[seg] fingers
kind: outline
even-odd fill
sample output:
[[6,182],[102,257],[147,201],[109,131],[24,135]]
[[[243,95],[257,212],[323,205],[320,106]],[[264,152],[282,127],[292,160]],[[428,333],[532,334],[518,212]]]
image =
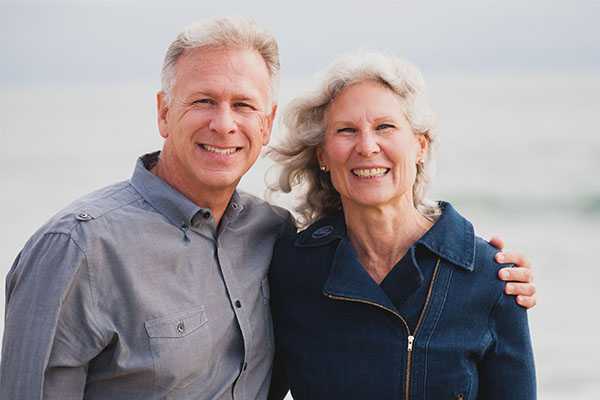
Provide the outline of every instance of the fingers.
[[522,267],[517,267],[513,268],[503,268],[498,271],[498,275],[501,280],[506,281],[516,282],[529,283],[533,282],[533,273],[530,268]]
[[500,237],[496,236],[492,236],[489,241],[490,244],[499,250],[501,250],[505,247],[505,243],[504,242]]
[[517,296],[516,300],[519,305],[523,307],[528,309],[532,308],[536,305],[537,301],[535,295],[531,296]]
[[508,295],[513,295],[524,296],[529,297],[535,295],[536,291],[535,285],[528,283],[520,283],[510,282],[505,285],[505,293]]
[[527,258],[521,254],[513,252],[498,252],[495,257],[496,261],[499,263],[510,263],[514,264],[519,267],[526,268],[531,268],[531,264]]

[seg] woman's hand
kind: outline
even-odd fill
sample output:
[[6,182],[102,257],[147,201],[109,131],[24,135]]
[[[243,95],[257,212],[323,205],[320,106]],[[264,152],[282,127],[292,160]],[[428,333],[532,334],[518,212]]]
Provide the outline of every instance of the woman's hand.
[[[507,282],[505,289],[505,293],[509,295],[515,295],[517,303],[523,307],[530,309],[536,305],[536,288],[533,282],[533,272],[531,264],[525,256],[512,252],[503,252],[501,251],[496,254],[496,261],[499,263],[510,263],[515,264],[515,268],[504,268],[499,271],[498,275],[500,279]],[[489,243],[500,250],[504,249],[504,241],[498,237],[491,237]]]

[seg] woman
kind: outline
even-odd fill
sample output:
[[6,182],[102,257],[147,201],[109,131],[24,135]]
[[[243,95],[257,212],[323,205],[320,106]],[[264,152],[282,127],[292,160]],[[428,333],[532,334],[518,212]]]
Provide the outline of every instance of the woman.
[[277,347],[271,398],[282,398],[289,384],[294,399],[535,399],[535,374],[526,311],[503,293],[504,284],[495,277],[501,266],[494,261],[495,248],[474,235],[473,226],[447,203],[428,201],[425,196],[434,140],[434,119],[425,99],[423,79],[416,68],[396,58],[378,54],[360,54],[338,60],[325,77],[319,91],[293,101],[284,119],[289,132],[285,144],[274,153],[284,168],[279,183],[284,192],[304,182],[307,186],[306,200],[298,209],[304,224],[310,226],[298,235],[292,232],[280,240],[274,252],[270,275],[272,307]]

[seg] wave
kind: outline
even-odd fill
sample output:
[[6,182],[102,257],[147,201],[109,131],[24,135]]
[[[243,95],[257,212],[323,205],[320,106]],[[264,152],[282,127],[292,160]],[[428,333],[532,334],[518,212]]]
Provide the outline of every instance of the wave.
[[573,198],[541,197],[531,197],[525,198],[517,196],[479,195],[480,194],[467,195],[463,194],[459,195],[452,195],[442,198],[448,200],[461,209],[475,209],[496,214],[507,214],[536,215],[559,214],[563,216],[594,217],[600,217],[600,193],[594,194],[579,195]]

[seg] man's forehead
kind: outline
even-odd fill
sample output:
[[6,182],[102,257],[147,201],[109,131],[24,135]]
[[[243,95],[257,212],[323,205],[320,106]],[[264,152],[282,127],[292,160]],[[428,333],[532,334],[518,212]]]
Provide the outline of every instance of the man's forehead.
[[196,73],[200,73],[206,75],[228,77],[240,79],[246,78],[251,79],[257,83],[262,83],[269,84],[270,80],[270,76],[266,63],[260,54],[254,50],[248,49],[222,48],[205,48],[187,49],[179,59],[176,65],[176,69],[178,74],[189,72]]

